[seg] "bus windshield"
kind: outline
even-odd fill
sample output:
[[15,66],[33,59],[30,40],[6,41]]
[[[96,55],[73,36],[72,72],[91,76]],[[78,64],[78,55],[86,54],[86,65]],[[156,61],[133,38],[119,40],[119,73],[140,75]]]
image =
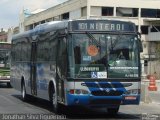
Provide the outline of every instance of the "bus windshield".
[[69,38],[70,38],[69,43],[69,76],[73,78],[123,78],[135,78],[140,76],[139,73],[139,65],[138,60],[139,62],[138,49],[138,44],[137,40],[138,40],[137,36],[132,34],[127,35],[121,34],[105,34],[107,33],[100,34],[96,34],[87,32],[84,34],[71,34]]
[[9,76],[10,74],[10,58],[9,55],[10,57],[10,52],[9,48],[7,49],[0,48],[0,76]]

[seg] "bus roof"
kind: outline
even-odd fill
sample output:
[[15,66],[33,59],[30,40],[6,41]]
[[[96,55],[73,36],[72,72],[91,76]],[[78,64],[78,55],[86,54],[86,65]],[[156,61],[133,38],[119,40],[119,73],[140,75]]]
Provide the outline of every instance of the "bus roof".
[[33,29],[28,31],[26,31],[22,33],[17,34],[13,36],[13,40],[16,39],[23,37],[27,37],[32,36],[45,32],[50,31],[56,29],[54,30],[58,29],[62,29],[66,27],[64,26],[68,27],[64,24],[66,24],[66,22],[68,23],[68,21],[67,21],[63,22],[65,21],[53,21],[51,22],[50,22],[38,25]]
[[130,22],[129,22],[114,20],[97,19],[99,20],[92,19],[82,20],[84,19],[80,20],[74,20],[58,21],[54,21],[38,25],[33,29],[13,36],[13,40],[18,38],[31,36],[38,35],[38,34],[48,32],[54,30],[65,29],[65,28],[69,30],[67,31],[101,31],[118,32],[116,31],[123,32],[136,32],[136,28],[134,23]]

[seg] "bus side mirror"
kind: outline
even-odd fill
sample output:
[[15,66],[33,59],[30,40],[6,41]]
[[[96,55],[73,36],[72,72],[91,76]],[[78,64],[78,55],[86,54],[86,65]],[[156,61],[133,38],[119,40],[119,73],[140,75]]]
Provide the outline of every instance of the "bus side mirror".
[[138,45],[140,52],[143,52],[143,49],[142,42],[139,38],[138,41]]
[[139,40],[140,38],[141,40],[141,34],[138,32],[137,32]]
[[141,39],[141,34],[138,32],[137,31],[138,37],[138,45],[140,52],[143,52],[143,47]]

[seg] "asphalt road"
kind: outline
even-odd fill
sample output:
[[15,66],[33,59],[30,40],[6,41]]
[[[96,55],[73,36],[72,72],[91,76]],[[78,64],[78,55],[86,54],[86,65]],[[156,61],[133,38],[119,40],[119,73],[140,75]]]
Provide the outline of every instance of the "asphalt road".
[[[122,120],[126,119],[128,120],[132,119],[139,120],[143,114],[149,113],[152,114],[156,113],[158,114],[160,110],[160,105],[157,106],[157,104],[149,104],[141,103],[140,105],[128,106],[121,106],[118,115],[114,116],[108,115],[107,111],[104,109],[96,109],[76,108],[71,108],[65,107],[61,108],[64,110],[58,115],[60,116],[64,116],[65,119],[103,119]],[[33,99],[27,102],[23,102],[21,98],[20,92],[17,91],[12,88],[7,88],[5,84],[0,84],[0,112],[1,116],[4,114],[22,114],[26,115],[31,114],[35,115],[38,114],[38,115],[43,114],[52,115],[56,115],[52,110],[52,109],[51,105],[47,101],[39,99],[34,98]],[[72,112],[67,112],[70,111]]]

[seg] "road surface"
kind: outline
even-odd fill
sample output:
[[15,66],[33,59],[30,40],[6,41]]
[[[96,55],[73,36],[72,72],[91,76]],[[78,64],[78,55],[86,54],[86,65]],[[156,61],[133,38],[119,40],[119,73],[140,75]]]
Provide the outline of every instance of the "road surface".
[[[78,108],[73,108],[63,107],[63,111],[58,115],[53,112],[52,109],[51,105],[47,101],[39,99],[33,98],[29,101],[28,102],[24,102],[22,101],[20,92],[15,90],[12,88],[7,88],[5,84],[0,84],[0,110],[1,118],[3,114],[3,118],[8,117],[4,115],[13,114],[11,115],[17,114],[22,115],[20,114],[27,115],[48,115],[63,116],[63,118],[68,119],[104,119],[119,120],[128,119],[128,120],[132,119],[139,120],[145,114],[156,114],[160,113],[160,105],[155,103],[148,104],[142,103],[140,105],[126,106],[121,106],[118,115],[114,116],[108,115],[106,110],[104,109],[90,109],[82,108],[76,109]],[[73,112],[68,112],[68,111],[72,111]]]

